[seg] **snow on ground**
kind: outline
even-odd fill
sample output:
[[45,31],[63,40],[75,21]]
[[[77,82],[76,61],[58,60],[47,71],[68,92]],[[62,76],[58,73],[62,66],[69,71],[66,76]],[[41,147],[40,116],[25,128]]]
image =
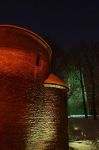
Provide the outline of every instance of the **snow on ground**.
[[70,150],[73,150],[71,148],[74,148],[73,149],[74,150],[99,150],[99,145],[95,143],[94,143],[91,141],[87,141],[89,140],[85,141],[78,141],[70,142],[69,144],[70,148],[71,146]]
[[99,150],[99,116],[97,120],[95,120],[91,117],[87,118],[89,119],[81,118],[81,117],[79,118],[69,118],[68,129],[69,137],[69,141],[70,139],[69,146],[72,148],[69,150]]

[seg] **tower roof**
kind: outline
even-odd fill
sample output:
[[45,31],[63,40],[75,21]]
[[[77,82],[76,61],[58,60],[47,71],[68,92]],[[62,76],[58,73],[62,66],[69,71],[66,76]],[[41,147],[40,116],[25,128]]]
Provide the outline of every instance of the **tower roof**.
[[65,89],[68,89],[68,87],[65,83],[65,82],[55,75],[51,73],[48,78],[44,81],[44,86],[47,87],[53,87]]

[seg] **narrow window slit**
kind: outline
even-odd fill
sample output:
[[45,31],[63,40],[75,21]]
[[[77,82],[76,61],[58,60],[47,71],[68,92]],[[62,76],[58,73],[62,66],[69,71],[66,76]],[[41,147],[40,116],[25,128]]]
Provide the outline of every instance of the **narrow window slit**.
[[36,60],[36,66],[40,66],[40,55],[37,55]]

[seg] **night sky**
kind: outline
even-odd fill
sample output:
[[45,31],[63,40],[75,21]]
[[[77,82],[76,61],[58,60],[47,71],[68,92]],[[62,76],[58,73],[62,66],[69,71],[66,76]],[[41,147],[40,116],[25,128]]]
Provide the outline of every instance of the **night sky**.
[[76,45],[78,45],[81,40],[98,40],[99,38],[99,0],[48,0],[34,0],[28,1],[30,0],[24,1],[16,2],[13,0],[13,2],[9,1],[8,2],[4,2],[4,1],[0,2],[0,23],[3,24],[9,24],[18,25],[30,29],[34,32],[38,33],[40,36],[45,37],[51,40],[59,45],[63,50],[67,52],[69,48],[73,47]]

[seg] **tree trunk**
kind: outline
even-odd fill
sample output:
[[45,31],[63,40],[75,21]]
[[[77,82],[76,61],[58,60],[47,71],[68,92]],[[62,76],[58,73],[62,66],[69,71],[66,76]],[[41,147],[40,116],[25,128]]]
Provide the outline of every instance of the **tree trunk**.
[[91,67],[90,70],[91,81],[92,87],[92,103],[93,107],[92,105],[94,119],[96,120],[97,118],[96,106],[95,97],[95,88],[94,75],[93,67]]
[[80,81],[82,92],[83,104],[84,111],[85,117],[86,118],[88,118],[87,110],[85,98],[84,85],[82,75],[82,73],[81,64],[79,68],[80,74]]
[[[93,116],[96,121],[97,117],[96,106],[95,98],[95,94],[96,96],[95,91],[95,86],[94,73],[94,67],[93,63],[95,62],[90,62],[89,58],[88,58],[87,54],[84,54],[86,59],[86,61],[89,67],[90,75],[91,84],[92,88],[91,93],[92,107]],[[94,59],[94,58],[93,57],[93,59]]]

